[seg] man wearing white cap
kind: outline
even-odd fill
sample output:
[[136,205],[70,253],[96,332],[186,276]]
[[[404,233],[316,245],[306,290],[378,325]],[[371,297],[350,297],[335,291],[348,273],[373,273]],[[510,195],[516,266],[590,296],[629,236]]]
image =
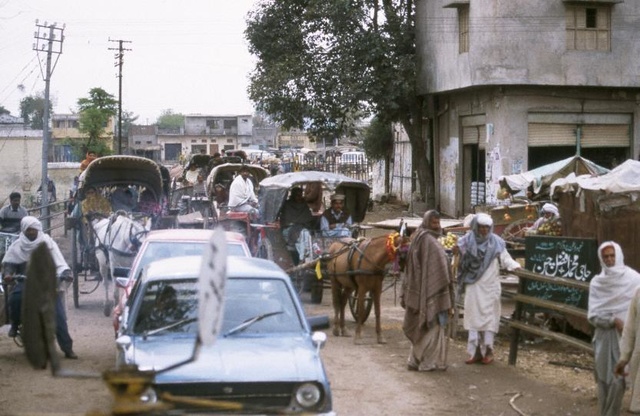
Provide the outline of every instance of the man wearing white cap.
[[531,228],[531,230],[538,230],[541,225],[545,223],[557,222],[560,218],[559,209],[553,204],[549,203],[545,203],[541,209],[541,216],[534,223]]
[[335,237],[351,237],[351,231],[349,227],[352,225],[352,219],[349,213],[344,208],[344,204],[345,196],[341,194],[333,194],[331,197],[331,205],[330,209],[325,210],[321,217],[321,229],[324,236]]
[[504,268],[511,271],[521,267],[510,255],[506,249],[506,245],[503,239],[493,233],[493,220],[489,215],[481,213],[476,215],[471,222],[471,230],[466,235],[459,239],[453,250],[456,254],[461,253],[458,277],[458,283],[465,292],[464,305],[464,327],[469,333],[467,349],[470,358],[466,360],[467,364],[481,363],[486,364],[493,362],[493,348],[494,338],[499,328],[501,312],[501,284],[499,276],[500,268]]

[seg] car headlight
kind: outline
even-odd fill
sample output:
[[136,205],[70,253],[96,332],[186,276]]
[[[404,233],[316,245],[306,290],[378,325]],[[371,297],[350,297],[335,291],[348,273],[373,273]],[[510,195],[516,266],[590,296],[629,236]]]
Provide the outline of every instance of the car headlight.
[[295,398],[298,404],[302,407],[306,409],[312,408],[317,405],[320,401],[322,397],[322,393],[318,385],[311,383],[305,383],[299,386],[298,386],[295,392]]
[[156,403],[158,401],[158,397],[156,391],[152,388],[150,387],[144,391],[141,395],[140,397],[140,401],[141,401],[148,404],[152,403]]

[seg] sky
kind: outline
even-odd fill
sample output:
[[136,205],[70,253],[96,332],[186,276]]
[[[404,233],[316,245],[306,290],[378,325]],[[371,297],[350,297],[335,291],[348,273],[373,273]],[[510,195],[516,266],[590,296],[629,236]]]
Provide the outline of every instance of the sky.
[[118,99],[119,82],[115,55],[119,44],[108,40],[126,40],[124,58],[122,70],[122,111],[129,111],[138,116],[137,124],[153,124],[163,111],[169,109],[178,114],[237,115],[253,114],[253,105],[247,95],[248,79],[256,60],[250,55],[244,35],[246,17],[256,0],[0,0],[0,105],[19,117],[19,101],[25,97],[45,91],[46,53],[33,51],[36,18],[40,25],[56,22],[58,28],[65,24],[62,51],[52,72],[50,90],[54,113],[61,114],[76,112],[78,98],[88,97],[90,89],[100,87]]

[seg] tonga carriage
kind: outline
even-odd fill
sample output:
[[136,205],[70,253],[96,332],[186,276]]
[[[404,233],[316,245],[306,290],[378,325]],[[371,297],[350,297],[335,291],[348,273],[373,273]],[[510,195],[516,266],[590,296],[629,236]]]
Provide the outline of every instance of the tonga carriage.
[[[366,182],[350,178],[344,175],[317,171],[304,171],[283,174],[261,180],[259,196],[261,219],[265,225],[261,230],[261,245],[267,248],[262,251],[290,274],[295,287],[300,291],[307,289],[311,290],[311,301],[319,304],[322,300],[323,290],[328,281],[321,277],[327,275],[326,270],[318,272],[314,269],[320,261],[321,270],[323,266],[322,259],[326,256],[329,246],[340,237],[325,237],[317,226],[314,230],[308,230],[311,236],[303,256],[299,260],[300,264],[295,264],[292,247],[288,246],[283,236],[279,221],[280,212],[292,188],[297,187],[314,187],[319,191],[316,197],[320,199],[317,206],[324,206],[324,200],[330,193],[339,193],[345,196],[345,208],[351,215],[356,230],[362,229],[357,225],[364,219],[368,205],[370,194],[370,188]],[[314,215],[320,216],[322,211],[314,211]],[[368,305],[369,311],[372,305],[369,301]]]
[[[218,223],[222,225],[225,230],[237,232],[241,233],[245,238],[250,248],[252,255],[256,256],[260,250],[267,250],[268,248],[261,244],[260,231],[262,227],[247,213],[243,212],[235,212],[228,208],[229,193],[230,187],[233,180],[243,166],[248,168],[250,173],[249,177],[253,184],[255,189],[259,189],[260,183],[262,180],[269,176],[269,172],[260,166],[251,164],[233,163],[223,163],[213,168],[207,177],[206,181],[206,185],[209,204],[211,211],[214,212]],[[264,253],[257,257],[268,258],[268,254]]]
[[[78,186],[75,197],[77,204],[71,217],[68,218],[68,228],[72,228],[71,239],[71,261],[74,278],[73,287],[73,297],[75,307],[79,307],[79,295],[92,293],[107,276],[102,276],[98,273],[98,266],[95,254],[95,232],[86,217],[87,213],[82,213],[82,202],[86,197],[86,192],[90,189],[98,191],[103,197],[110,197],[119,189],[126,189],[137,198],[144,195],[147,206],[152,206],[153,210],[137,211],[135,206],[130,213],[133,218],[144,218],[152,223],[150,228],[158,228],[165,222],[162,217],[166,210],[170,178],[168,170],[153,160],[138,156],[117,155],[101,157],[93,161],[79,177]],[[138,206],[143,204],[138,204],[137,199],[133,201]],[[105,315],[108,308],[105,304]]]

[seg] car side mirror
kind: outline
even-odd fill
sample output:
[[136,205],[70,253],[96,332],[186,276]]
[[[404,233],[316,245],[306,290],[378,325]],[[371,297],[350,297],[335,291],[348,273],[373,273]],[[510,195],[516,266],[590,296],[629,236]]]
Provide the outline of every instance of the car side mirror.
[[312,331],[316,331],[330,328],[330,321],[328,316],[326,315],[321,315],[319,316],[312,316],[307,318],[308,323],[312,330]]
[[128,278],[131,269],[128,267],[114,267],[113,275],[117,278]]

